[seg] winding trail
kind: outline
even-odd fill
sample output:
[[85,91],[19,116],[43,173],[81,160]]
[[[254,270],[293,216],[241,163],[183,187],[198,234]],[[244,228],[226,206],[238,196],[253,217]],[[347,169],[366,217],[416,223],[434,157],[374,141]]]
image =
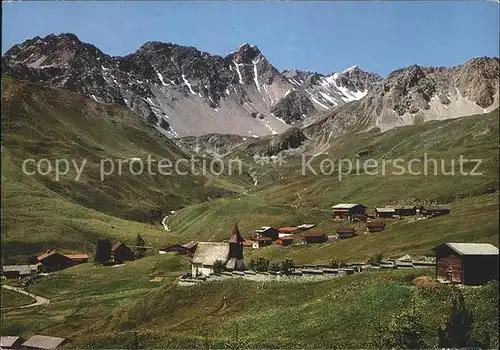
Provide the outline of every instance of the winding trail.
[[6,289],[20,293],[31,297],[35,299],[36,301],[37,302],[31,304],[20,306],[12,307],[0,308],[3,310],[7,310],[20,309],[37,306],[50,304],[50,300],[40,296],[30,293],[26,291],[21,288],[3,284],[2,283],[1,287]]

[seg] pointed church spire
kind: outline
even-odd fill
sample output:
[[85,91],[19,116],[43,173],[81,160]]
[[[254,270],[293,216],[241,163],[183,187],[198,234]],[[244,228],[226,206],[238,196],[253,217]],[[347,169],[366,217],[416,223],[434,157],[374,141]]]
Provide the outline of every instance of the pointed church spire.
[[245,240],[242,236],[238,228],[237,222],[235,219],[234,225],[232,231],[229,236],[229,243],[241,243],[245,241]]

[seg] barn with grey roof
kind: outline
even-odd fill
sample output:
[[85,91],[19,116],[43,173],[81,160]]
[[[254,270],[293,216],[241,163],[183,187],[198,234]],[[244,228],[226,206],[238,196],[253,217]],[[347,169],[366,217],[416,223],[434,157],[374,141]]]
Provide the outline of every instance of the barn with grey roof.
[[499,249],[491,244],[483,243],[444,243],[434,248],[436,255],[436,278],[443,283],[452,283],[468,285],[481,285],[491,280],[498,280],[499,270]]

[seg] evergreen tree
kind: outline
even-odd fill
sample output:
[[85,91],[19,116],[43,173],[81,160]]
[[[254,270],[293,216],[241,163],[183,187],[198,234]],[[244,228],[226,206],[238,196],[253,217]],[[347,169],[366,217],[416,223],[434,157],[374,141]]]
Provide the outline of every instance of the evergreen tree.
[[438,330],[439,340],[439,347],[454,348],[460,348],[469,346],[470,342],[470,336],[472,328],[473,320],[472,312],[466,309],[464,299],[462,294],[458,289],[453,302],[452,309],[449,318],[445,327]]
[[146,246],[145,245],[145,242],[142,237],[138,234],[137,233],[136,241],[136,245],[134,255],[135,259],[138,259],[143,258],[146,254],[146,249],[142,247]]
[[266,259],[262,257],[258,257],[254,262],[254,270],[258,272],[264,272],[268,271],[269,265],[269,260]]
[[95,257],[94,259],[96,263],[100,263],[104,265],[108,263],[111,258],[111,250],[112,246],[110,241],[107,239],[98,239],[96,247]]

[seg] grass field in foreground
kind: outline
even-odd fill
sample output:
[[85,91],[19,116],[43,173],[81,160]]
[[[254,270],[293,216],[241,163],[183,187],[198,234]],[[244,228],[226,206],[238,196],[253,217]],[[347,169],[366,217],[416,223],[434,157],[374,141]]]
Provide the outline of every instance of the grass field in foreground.
[[[237,279],[202,284],[191,287],[176,286],[174,278],[189,266],[180,256],[168,255],[150,257],[118,267],[95,268],[87,264],[56,273],[32,287],[32,291],[51,299],[51,304],[40,308],[2,312],[2,334],[28,335],[39,333],[72,338],[71,348],[132,348],[136,334],[139,347],[171,348],[234,347],[263,348],[372,348],[377,346],[376,326],[389,323],[394,314],[414,308],[423,318],[426,331],[426,343],[428,347],[437,347],[436,329],[445,323],[456,287],[435,284],[426,279],[412,280],[417,276],[432,275],[432,270],[396,270],[365,273],[319,282],[254,282]],[[479,287],[462,287],[467,307],[474,312],[473,336],[480,340],[489,334],[492,348],[498,347],[498,282]],[[162,283],[149,282],[152,278],[162,274],[166,277]],[[235,343],[237,327],[239,341]]]

